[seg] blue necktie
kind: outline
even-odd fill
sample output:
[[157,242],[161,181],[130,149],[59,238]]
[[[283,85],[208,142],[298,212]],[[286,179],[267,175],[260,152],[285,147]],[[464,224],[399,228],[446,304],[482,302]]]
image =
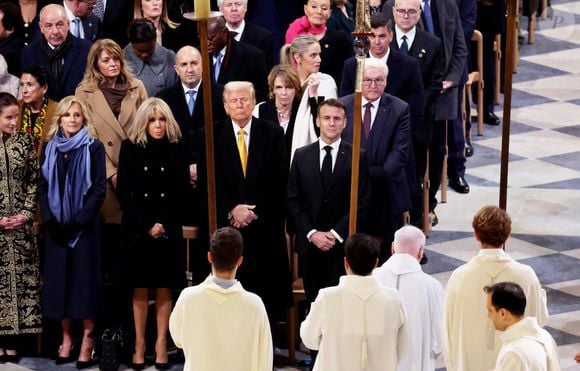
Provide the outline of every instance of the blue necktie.
[[194,90],[188,90],[187,93],[189,95],[189,99],[187,104],[188,106],[189,114],[192,115],[195,103],[195,95],[196,91]]
[[81,24],[81,20],[77,17],[72,20],[74,27],[71,28],[71,34],[74,36],[78,38],[81,38],[80,27],[82,27]]
[[428,0],[423,2],[423,12],[424,24],[426,28],[429,33],[434,34],[434,27],[431,10],[430,7],[429,2]]
[[222,60],[223,57],[221,53],[220,53],[215,56],[216,60],[214,66],[214,79],[217,83],[221,68]]
[[400,49],[401,52],[405,54],[408,54],[408,46],[406,34],[402,36],[402,41]]

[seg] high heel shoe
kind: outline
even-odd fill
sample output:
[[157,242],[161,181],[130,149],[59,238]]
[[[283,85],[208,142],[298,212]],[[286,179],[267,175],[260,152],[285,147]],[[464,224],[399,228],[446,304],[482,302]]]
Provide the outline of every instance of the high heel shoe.
[[76,364],[76,368],[79,370],[90,368],[98,363],[95,359],[91,359],[87,361],[81,361],[77,360]]
[[19,362],[21,357],[20,356],[18,353],[14,354],[10,355],[12,354],[5,353],[3,356],[3,362],[10,363],[17,363]]
[[55,362],[56,365],[60,365],[68,363],[73,362],[75,358],[74,354],[73,356],[74,344],[71,348],[69,352],[69,356],[66,357],[62,357],[59,355],[61,350],[62,350],[62,344],[59,348]]
[[136,363],[132,362],[130,365],[130,366],[133,370],[138,371],[144,370],[146,365],[145,362],[141,363]]

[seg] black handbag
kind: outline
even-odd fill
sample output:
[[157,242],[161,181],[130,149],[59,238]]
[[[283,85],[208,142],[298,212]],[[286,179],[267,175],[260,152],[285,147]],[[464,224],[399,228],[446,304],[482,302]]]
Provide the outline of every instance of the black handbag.
[[101,356],[99,366],[99,371],[117,371],[120,365],[120,361],[123,345],[123,338],[121,329],[106,329],[101,337],[102,343]]

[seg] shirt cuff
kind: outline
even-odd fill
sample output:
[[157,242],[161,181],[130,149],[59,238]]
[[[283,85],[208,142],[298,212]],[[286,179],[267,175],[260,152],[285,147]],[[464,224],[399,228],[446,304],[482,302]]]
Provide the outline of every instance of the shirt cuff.
[[306,236],[308,241],[311,242],[310,240],[312,235],[318,231],[315,229],[313,229],[309,231]]
[[333,229],[330,230],[330,231],[337,239],[340,243],[343,243],[344,241],[344,239]]

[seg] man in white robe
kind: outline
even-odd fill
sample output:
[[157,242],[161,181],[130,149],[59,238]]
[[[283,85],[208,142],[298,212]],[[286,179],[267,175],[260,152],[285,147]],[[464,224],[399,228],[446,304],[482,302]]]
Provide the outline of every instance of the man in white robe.
[[448,371],[487,371],[493,368],[501,345],[500,339],[487,315],[485,296],[480,294],[483,287],[498,282],[508,281],[519,284],[523,289],[527,299],[526,316],[535,316],[542,327],[547,321],[548,313],[545,293],[535,273],[531,267],[517,262],[501,249],[511,232],[511,219],[506,212],[494,206],[485,206],[477,212],[473,219],[474,237],[481,247],[479,253],[467,263],[457,268],[452,274],[445,289],[444,322],[444,353],[445,363]]
[[184,289],[178,299],[170,318],[169,329],[176,346],[183,348],[185,357],[184,371],[196,370],[213,371],[236,370],[271,371],[273,367],[273,349],[269,323],[263,302],[257,295],[246,291],[235,278],[236,270],[242,262],[243,241],[240,232],[231,227],[225,227],[217,230],[211,238],[208,259],[212,267],[212,274],[200,285]]
[[[425,236],[421,230],[408,224],[396,231],[392,245],[392,256],[380,267],[375,269],[373,274],[382,285],[397,289],[401,295],[407,319],[411,347],[415,364],[415,369],[422,371],[435,371],[435,362],[442,352],[442,327],[444,290],[440,282],[422,271],[420,263],[426,242]],[[411,364],[404,368],[411,371]]]
[[559,371],[560,367],[556,343],[550,334],[539,326],[535,317],[524,317],[526,305],[526,298],[522,289],[519,285],[511,282],[501,282],[494,285],[487,286],[483,289],[487,294],[487,308],[488,314],[496,330],[504,332],[499,336],[503,342],[496,363],[494,371]]
[[377,240],[367,235],[355,234],[347,239],[345,247],[345,268],[348,274],[340,278],[339,286],[321,289],[305,321],[301,324],[300,333],[303,343],[310,349],[319,351],[313,370],[352,371],[396,370],[409,355],[409,345],[408,332],[405,315],[400,295],[395,289],[384,287],[371,275],[378,262],[379,244]]

